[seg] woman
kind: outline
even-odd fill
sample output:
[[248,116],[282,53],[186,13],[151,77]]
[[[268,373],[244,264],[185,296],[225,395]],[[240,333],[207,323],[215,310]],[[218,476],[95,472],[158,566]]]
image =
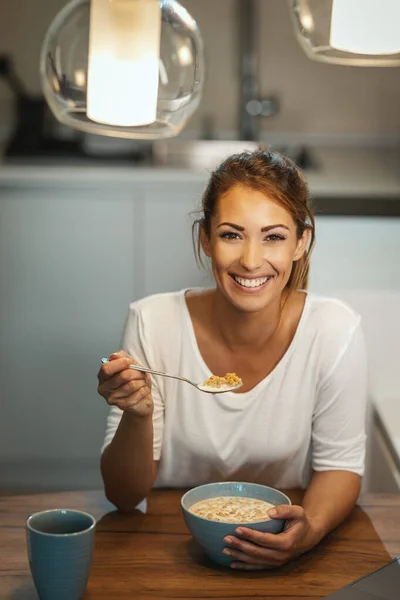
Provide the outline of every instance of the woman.
[[[107,498],[122,510],[131,511],[155,486],[192,486],[217,480],[245,480],[282,488],[305,488],[303,506],[278,506],[269,516],[287,519],[286,531],[276,536],[241,527],[240,537],[227,538],[225,552],[236,558],[232,568],[255,569],[278,566],[313,547],[345,518],[357,500],[364,467],[366,391],[366,358],[359,316],[339,300],[323,298],[305,292],[314,237],[314,219],[308,207],[308,188],[301,172],[289,159],[275,153],[259,151],[231,156],[212,173],[203,197],[203,216],[198,222],[198,248],[210,259],[216,287],[160,294],[132,303],[126,324],[122,351],[112,354],[99,371],[99,392],[111,406],[101,464]],[[244,384],[237,392],[209,395],[173,379],[154,377],[129,369],[128,364],[135,362],[202,382],[212,374],[238,373]]]

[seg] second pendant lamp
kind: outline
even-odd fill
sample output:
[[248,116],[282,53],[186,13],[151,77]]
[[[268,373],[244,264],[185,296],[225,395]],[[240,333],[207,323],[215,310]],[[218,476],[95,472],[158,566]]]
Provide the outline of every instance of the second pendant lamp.
[[307,56],[314,60],[335,64],[359,66],[400,66],[400,0],[289,0],[289,7],[296,36]]

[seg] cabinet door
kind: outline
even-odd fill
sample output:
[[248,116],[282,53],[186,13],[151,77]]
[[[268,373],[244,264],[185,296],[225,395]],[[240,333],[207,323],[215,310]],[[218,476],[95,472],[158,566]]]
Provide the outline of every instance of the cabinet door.
[[400,272],[398,261],[400,254],[400,219],[389,217],[372,217],[316,216],[316,245],[311,258],[311,266],[310,289],[316,293],[329,294],[333,290],[341,290],[400,291]]
[[143,205],[143,218],[144,228],[140,233],[141,237],[140,244],[143,248],[144,261],[140,273],[136,264],[135,270],[140,278],[140,288],[144,290],[146,295],[160,292],[173,291],[188,287],[205,286],[212,284],[212,280],[207,269],[202,269],[197,266],[194,254],[191,233],[193,220],[198,217],[195,209],[200,206],[204,182],[187,184],[168,183],[158,187],[154,186],[146,190],[145,201]]
[[[24,465],[25,486],[29,487],[29,481],[38,477],[34,483],[40,488],[40,477],[47,478],[42,466],[47,464],[56,478],[62,479],[67,486],[76,484],[77,476],[73,467],[82,468],[86,461],[95,466],[95,480],[99,482],[98,469],[99,450],[103,439],[107,407],[105,402],[97,393],[97,373],[101,357],[120,347],[121,332],[129,302],[143,293],[137,287],[132,266],[136,253],[134,232],[142,227],[135,216],[135,206],[141,199],[131,193],[109,190],[108,189],[0,190],[0,375],[1,387],[0,460],[4,467],[1,476],[18,479],[18,466]],[[55,461],[59,467],[57,476],[53,468]],[[64,465],[68,472],[61,474]]]
[[400,493],[400,473],[398,465],[398,460],[394,457],[390,442],[386,433],[379,419],[375,416],[370,440],[371,448],[370,471],[370,485],[368,491],[372,493],[377,493],[396,494]]

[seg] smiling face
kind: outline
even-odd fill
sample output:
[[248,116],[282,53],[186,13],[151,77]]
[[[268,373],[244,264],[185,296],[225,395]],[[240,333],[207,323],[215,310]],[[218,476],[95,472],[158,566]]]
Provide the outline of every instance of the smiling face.
[[211,258],[213,273],[218,289],[233,306],[242,311],[255,311],[263,309],[273,301],[279,299],[289,279],[294,261],[299,260],[306,250],[308,239],[308,230],[299,239],[297,228],[292,216],[284,207],[261,191],[238,185],[233,187],[219,199],[215,213],[211,219],[209,236],[202,229],[201,234],[202,248],[206,255]]

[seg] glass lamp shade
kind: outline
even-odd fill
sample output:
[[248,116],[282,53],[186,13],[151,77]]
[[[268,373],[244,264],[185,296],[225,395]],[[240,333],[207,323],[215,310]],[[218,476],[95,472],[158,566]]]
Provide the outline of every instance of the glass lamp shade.
[[400,0],[289,0],[290,13],[298,41],[309,58],[322,62],[345,65],[362,66],[400,66]]
[[57,119],[65,125],[88,133],[116,137],[150,140],[177,136],[199,104],[204,80],[204,58],[203,43],[197,24],[184,7],[174,0],[72,0],[53,20],[43,42],[40,63],[40,74],[43,93],[50,108]]

